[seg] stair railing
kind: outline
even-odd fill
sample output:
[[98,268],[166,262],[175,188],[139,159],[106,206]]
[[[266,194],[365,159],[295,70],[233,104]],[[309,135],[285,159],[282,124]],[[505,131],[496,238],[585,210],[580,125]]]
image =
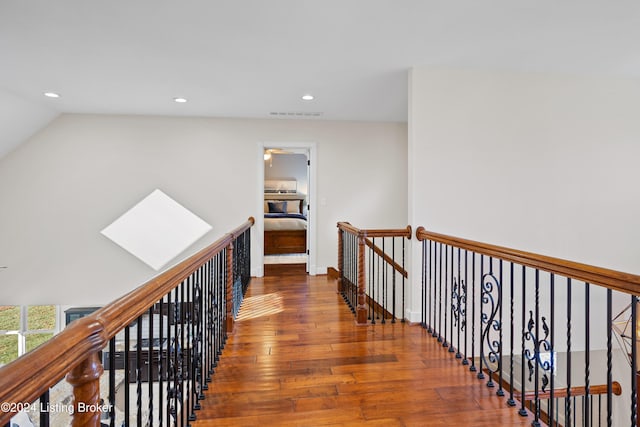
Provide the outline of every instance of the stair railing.
[[406,284],[408,274],[405,268],[406,250],[406,240],[411,238],[412,231],[410,225],[403,229],[359,229],[346,222],[338,222],[338,268],[339,272],[338,289],[347,304],[354,313],[358,324],[377,323],[395,322],[398,317],[404,322]]
[[50,340],[0,369],[0,425],[9,426],[12,418],[17,412],[45,425],[101,426],[163,424],[179,426],[187,425],[194,420],[227,337],[233,329],[233,315],[240,300],[234,297],[234,281],[239,281],[244,291],[249,280],[250,250],[250,229],[255,222],[250,219],[211,245],[127,294],[87,316],[73,322]]
[[[638,422],[638,343],[640,333],[634,325],[640,325],[637,309],[640,290],[640,276],[431,232],[419,226],[415,235],[422,245],[421,324],[449,352],[498,395],[507,397],[506,404],[518,408],[521,415],[526,416],[529,408],[534,416],[533,425],[625,425],[636,427]],[[614,343],[614,330],[619,331],[620,345]],[[598,408],[594,408],[594,395],[598,395]]]

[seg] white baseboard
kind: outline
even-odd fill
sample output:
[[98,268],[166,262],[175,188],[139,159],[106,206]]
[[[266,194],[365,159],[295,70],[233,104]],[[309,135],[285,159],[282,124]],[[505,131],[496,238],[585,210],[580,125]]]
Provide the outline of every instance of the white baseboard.
[[421,312],[417,311],[412,311],[408,309],[405,311],[406,317],[406,319],[411,323],[420,323],[422,319]]

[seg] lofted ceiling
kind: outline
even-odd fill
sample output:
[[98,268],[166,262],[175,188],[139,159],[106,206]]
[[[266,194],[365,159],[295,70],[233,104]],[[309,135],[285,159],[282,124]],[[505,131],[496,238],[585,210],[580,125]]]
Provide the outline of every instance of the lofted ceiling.
[[[120,0],[98,1],[76,0],[0,0],[0,157],[60,113],[79,113],[274,118],[305,118],[338,120],[407,121],[408,71],[412,66],[433,66],[553,72],[640,77],[640,3],[635,0],[328,0],[318,1],[296,0]],[[60,93],[58,100],[43,97],[46,90]],[[304,102],[300,96],[311,93],[316,99]],[[172,99],[184,96],[188,102],[179,104]]]

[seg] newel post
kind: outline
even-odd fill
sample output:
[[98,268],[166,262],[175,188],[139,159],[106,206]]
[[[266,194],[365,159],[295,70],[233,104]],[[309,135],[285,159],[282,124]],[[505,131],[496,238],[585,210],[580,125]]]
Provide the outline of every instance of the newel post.
[[357,294],[357,307],[356,312],[357,324],[366,324],[367,322],[366,293],[365,295],[366,288],[365,279],[365,242],[366,236],[361,232],[358,236],[358,255],[357,264],[358,268],[357,275],[357,283],[358,287]]
[[233,333],[234,323],[233,313],[234,295],[234,285],[233,256],[234,248],[233,238],[227,247],[227,281],[226,304],[226,333]]
[[337,282],[337,292],[342,293],[344,289],[343,287],[344,267],[343,241],[344,231],[340,228],[340,224],[338,224],[338,264],[339,276]]
[[102,406],[100,402],[99,380],[103,372],[103,367],[98,356],[98,352],[92,352],[83,361],[70,371],[66,378],[68,383],[73,386],[74,405],[74,410],[71,425],[75,427],[86,426],[100,426],[100,420],[102,412]]

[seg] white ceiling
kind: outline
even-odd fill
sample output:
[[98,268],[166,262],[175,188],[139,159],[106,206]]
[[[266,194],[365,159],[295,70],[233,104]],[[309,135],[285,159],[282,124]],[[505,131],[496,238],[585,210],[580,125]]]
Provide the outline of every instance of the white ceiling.
[[[9,111],[0,121],[0,157],[7,145],[20,142],[5,141],[8,134],[23,135],[14,128],[32,123],[36,129],[61,112],[270,118],[272,112],[323,112],[321,119],[388,121],[407,120],[407,74],[409,67],[421,65],[598,74],[640,77],[640,3],[636,0],[327,0],[243,0],[227,1],[205,0],[0,0],[0,112]],[[63,97],[54,100],[42,97],[43,91],[58,91]],[[17,108],[16,117],[12,117],[12,98],[30,106]],[[317,97],[311,102],[300,100],[306,92]],[[173,97],[187,97],[186,105],[173,102]],[[35,119],[24,118],[31,109]]]

